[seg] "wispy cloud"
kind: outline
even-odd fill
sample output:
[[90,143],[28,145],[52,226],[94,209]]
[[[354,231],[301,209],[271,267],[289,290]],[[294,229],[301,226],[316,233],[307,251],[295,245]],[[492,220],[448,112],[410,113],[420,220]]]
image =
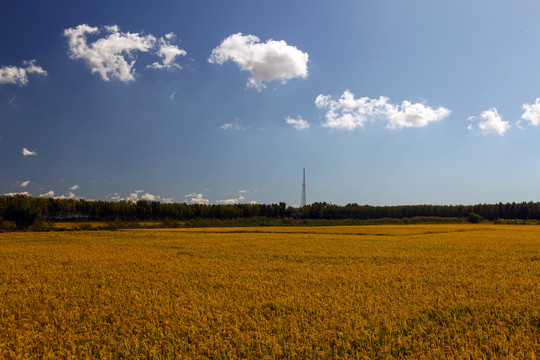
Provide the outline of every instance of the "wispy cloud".
[[286,123],[293,126],[295,129],[300,130],[305,130],[310,128],[310,124],[299,116],[296,119],[289,117],[286,118]]
[[224,130],[230,130],[228,129],[240,131],[246,130],[246,126],[245,128],[240,122],[238,118],[236,118],[233,122],[224,124],[220,127]]
[[222,64],[229,60],[234,62],[244,71],[250,71],[251,77],[248,81],[247,86],[255,88],[259,91],[266,86],[264,82],[279,80],[284,83],[293,78],[305,78],[308,74],[307,65],[309,58],[308,54],[299,50],[294,46],[288,45],[284,40],[276,41],[271,39],[261,44],[259,37],[252,35],[244,35],[241,33],[237,33],[225,38],[218,47],[214,48],[211,55],[207,60],[211,63]]
[[5,84],[13,84],[19,86],[23,86],[27,85],[28,81],[28,74],[35,74],[45,76],[47,76],[47,72],[41,67],[36,65],[36,60],[34,59],[29,61],[23,61],[23,67],[9,66],[2,66],[0,69],[0,85]]
[[8,102],[9,106],[15,109],[17,108],[17,97],[16,95],[12,95],[9,99]]
[[[81,24],[76,27],[64,29],[64,36],[68,38],[69,54],[71,59],[83,59],[93,74],[98,73],[105,82],[114,79],[127,83],[135,80],[135,73],[134,66],[136,62],[135,52],[140,52],[153,54],[163,58],[162,62],[156,62],[146,67],[156,69],[181,69],[180,65],[174,62],[177,57],[186,55],[186,51],[170,43],[175,38],[173,33],[168,34],[163,38],[158,39],[152,35],[142,35],[138,33],[122,32],[117,25],[99,27],[92,27],[86,24]],[[88,35],[96,37],[103,31],[106,35],[92,42],[87,39]]]
[[467,129],[472,130],[478,128],[483,135],[488,135],[493,134],[503,136],[506,132],[511,126],[509,122],[503,120],[501,114],[500,116],[496,108],[493,108],[488,110],[484,111],[478,116],[472,116],[467,119],[473,123],[468,125]]
[[412,103],[406,100],[399,105],[390,103],[387,97],[382,96],[377,99],[372,99],[365,97],[355,99],[354,95],[347,89],[338,100],[334,100],[329,96],[320,94],[315,101],[316,106],[320,109],[326,109],[325,121],[322,125],[327,128],[336,129],[353,130],[358,127],[364,127],[365,123],[376,119],[380,119],[386,121],[386,127],[390,129],[401,129],[405,127],[411,127],[415,128],[427,126],[429,123],[440,121],[450,115],[451,111],[443,107],[435,109],[420,103]]
[[28,186],[30,184],[30,180],[26,180],[28,181],[24,181],[20,183],[20,187],[24,187],[23,188]]
[[70,190],[74,191],[80,189],[80,186],[79,185],[75,185],[71,187],[70,186]]
[[37,154],[37,152],[35,151],[31,151],[26,148],[23,148],[22,151],[22,155],[26,157],[29,156],[36,156]]

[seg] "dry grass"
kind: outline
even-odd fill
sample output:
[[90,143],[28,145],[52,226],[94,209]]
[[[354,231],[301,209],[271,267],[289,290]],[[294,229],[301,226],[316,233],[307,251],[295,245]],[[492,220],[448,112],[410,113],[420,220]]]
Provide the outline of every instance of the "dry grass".
[[509,358],[534,359],[540,352],[540,226],[452,225],[283,228],[238,228],[106,231],[55,233],[0,233],[0,358],[303,358]]

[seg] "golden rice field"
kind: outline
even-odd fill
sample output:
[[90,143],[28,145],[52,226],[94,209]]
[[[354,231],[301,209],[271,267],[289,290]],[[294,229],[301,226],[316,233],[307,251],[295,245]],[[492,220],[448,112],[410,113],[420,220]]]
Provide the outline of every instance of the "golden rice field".
[[540,353],[540,226],[467,225],[366,226],[356,227],[156,229],[145,230],[25,233],[0,233],[0,359],[52,358],[92,359],[99,358],[259,359],[388,359],[395,358],[536,359]]

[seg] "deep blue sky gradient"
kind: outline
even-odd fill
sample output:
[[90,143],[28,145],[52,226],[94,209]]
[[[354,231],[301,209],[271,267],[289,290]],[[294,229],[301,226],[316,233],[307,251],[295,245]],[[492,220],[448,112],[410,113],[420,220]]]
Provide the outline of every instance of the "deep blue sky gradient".
[[[523,113],[522,106],[540,97],[540,3],[533,1],[311,1],[88,1],[7,1],[0,4],[0,66],[21,66],[24,60],[35,59],[49,76],[30,75],[28,85],[0,84],[0,193],[27,191],[36,197],[52,189],[56,195],[68,194],[70,186],[79,185],[76,195],[87,199],[104,199],[115,192],[124,198],[137,189],[179,202],[188,201],[187,194],[200,193],[211,202],[238,197],[242,189],[245,202],[300,204],[302,168],[306,167],[308,202],[325,201],[340,204],[355,203],[379,205],[416,204],[463,204],[540,200],[540,128],[528,125],[515,126]],[[82,24],[93,26],[118,25],[122,31],[162,36],[173,31],[177,36],[176,44],[188,53],[178,60],[184,69],[176,71],[143,69],[153,60],[146,53],[137,56],[135,81],[127,84],[114,80],[107,82],[91,72],[82,60],[70,60],[64,30]],[[282,40],[309,54],[308,77],[292,79],[285,84],[274,81],[261,91],[245,87],[249,74],[230,61],[220,66],[206,60],[224,38],[239,32],[257,36],[262,40]],[[420,102],[435,108],[442,106],[451,110],[451,116],[422,128],[387,129],[377,120],[352,131],[322,128],[325,112],[313,104],[319,93],[338,98],[347,88],[358,97],[389,96],[391,103]],[[494,107],[512,126],[503,137],[468,130],[468,118]],[[312,127],[300,132],[284,122],[287,117],[302,116]],[[222,129],[223,124],[237,121],[245,130]],[[22,147],[37,151],[37,156],[22,157]],[[28,179],[31,183],[24,189],[19,184]]]

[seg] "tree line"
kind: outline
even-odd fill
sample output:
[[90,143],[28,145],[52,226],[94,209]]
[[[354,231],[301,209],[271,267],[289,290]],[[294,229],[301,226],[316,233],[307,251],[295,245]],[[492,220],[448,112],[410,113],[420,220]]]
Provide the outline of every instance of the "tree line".
[[219,204],[213,205],[177,203],[162,203],[157,201],[141,200],[136,202],[124,201],[90,201],[82,199],[37,198],[23,195],[9,196],[0,196],[0,221],[6,220],[14,222],[20,228],[28,227],[37,220],[51,221],[84,220],[111,221],[115,220],[130,221],[161,220],[220,219],[232,219],[262,217],[268,218],[323,219],[333,220],[340,219],[356,219],[367,220],[388,218],[395,219],[421,217],[466,218],[474,214],[488,220],[505,219],[540,220],[540,202],[532,202],[465,205],[417,205],[379,206],[361,205],[354,203],[343,206],[322,202],[318,202],[302,207],[291,207],[282,202],[275,204]]

